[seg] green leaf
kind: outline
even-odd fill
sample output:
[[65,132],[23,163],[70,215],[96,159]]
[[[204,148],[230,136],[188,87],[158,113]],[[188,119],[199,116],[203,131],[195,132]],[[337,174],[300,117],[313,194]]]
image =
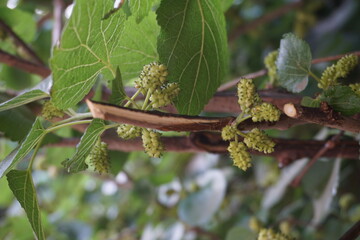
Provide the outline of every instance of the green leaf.
[[14,165],[25,157],[36,145],[39,141],[44,135],[45,131],[39,119],[40,118],[37,118],[32,126],[31,130],[30,131],[23,142],[21,142],[19,147],[17,148],[11,153],[2,161],[0,163],[0,178],[2,177],[9,172]]
[[302,98],[301,103],[302,106],[315,108],[320,107],[320,102],[322,102],[318,99],[314,99],[310,97],[306,96]]
[[38,203],[35,189],[33,181],[31,175],[30,171],[11,170],[7,175],[7,178],[9,186],[16,198],[20,203],[22,207],[25,211],[28,219],[36,236],[40,240],[45,239],[45,237],[41,221],[41,216]]
[[257,235],[249,229],[241,226],[238,226],[231,229],[230,230],[227,234],[226,236],[226,240],[252,240],[256,239]]
[[15,97],[7,101],[0,104],[0,112],[3,111],[20,106],[31,102],[45,98],[50,96],[48,94],[40,90],[31,90]]
[[54,49],[53,56],[51,60],[51,66],[53,73],[54,85],[52,91],[52,97],[55,104],[62,109],[66,109],[75,105],[88,93],[95,82],[97,75],[103,71],[110,71],[115,77],[115,69],[109,59],[113,54],[119,42],[125,19],[125,15],[121,10],[104,21],[100,19],[114,7],[112,1],[84,0],[77,0],[72,15],[64,30],[61,41],[60,46]]
[[284,35],[284,36],[280,43],[279,55],[277,59],[277,65],[279,80],[280,85],[284,87],[288,90],[292,92],[300,92],[305,89],[308,83],[308,74],[310,70],[312,57],[309,45],[304,41],[300,39],[292,33],[289,33]]
[[346,86],[333,86],[325,90],[323,94],[320,98],[321,101],[326,101],[334,110],[339,112],[346,116],[350,116],[360,112],[360,98],[350,87]]
[[112,80],[112,91],[109,102],[112,104],[117,105],[121,105],[121,104],[126,97],[126,95],[123,84],[122,79],[121,73],[119,68],[117,68],[116,72],[116,76],[114,80]]
[[147,16],[151,9],[155,1],[156,0],[133,0],[131,1],[127,1],[129,5],[130,10],[132,14],[135,18],[136,19],[136,23],[140,23],[143,19],[146,15]]
[[222,0],[222,8],[224,12],[228,10],[231,6],[233,4],[234,0]]
[[194,115],[199,114],[204,106],[213,95],[228,71],[228,60],[227,41],[225,27],[225,22],[221,4],[218,0],[186,0],[182,1],[162,0],[160,6],[157,11],[158,16],[157,19],[161,28],[161,32],[158,41],[158,50],[161,62],[168,66],[169,74],[168,78],[170,82],[178,82],[180,85],[180,92],[175,104],[178,110],[181,114]]
[[124,81],[127,81],[135,77],[138,77],[141,71],[143,66],[152,62],[157,61],[158,57],[156,46],[157,39],[160,29],[156,21],[156,14],[152,12],[139,24],[137,24],[134,16],[129,17],[125,24],[124,28],[113,54],[111,58],[112,63],[120,67],[122,76]]
[[87,156],[88,156],[92,149],[98,138],[104,131],[106,126],[103,120],[97,119],[93,119],[91,123],[86,130],[84,134],[81,138],[80,143],[77,145],[75,154],[74,155],[71,159],[66,160],[62,163],[64,167],[68,169],[68,171],[74,173],[85,170],[88,166],[85,162]]

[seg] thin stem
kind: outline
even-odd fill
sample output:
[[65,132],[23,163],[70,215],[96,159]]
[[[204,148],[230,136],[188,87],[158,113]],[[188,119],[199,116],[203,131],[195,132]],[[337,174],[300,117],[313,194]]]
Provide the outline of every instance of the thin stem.
[[109,124],[111,125],[106,125],[105,128],[105,130],[118,127],[120,124]]
[[80,124],[86,124],[91,123],[92,120],[83,120],[81,121],[77,121],[66,123],[60,125],[56,125],[49,128],[44,131],[47,133],[49,133],[56,130],[60,129],[64,127]]
[[237,125],[246,120],[251,118],[251,115],[247,116],[248,117],[243,117],[244,113],[243,115],[243,111],[236,119],[236,125]]
[[320,83],[321,79],[317,76],[311,71],[307,71],[309,72],[307,73]]
[[142,88],[139,88],[133,95],[131,98],[127,97],[128,102],[124,105],[124,107],[128,107],[131,103],[133,104],[138,108],[137,104],[134,102],[135,98],[141,93]]
[[60,125],[66,123],[74,121],[79,120],[86,118],[91,118],[92,116],[92,114],[90,113],[84,113],[80,114],[77,114],[74,116],[63,120],[55,123],[52,126],[52,127]]
[[41,144],[43,140],[46,135],[46,131],[41,137],[39,140],[39,141],[36,146],[33,153],[29,163],[28,170],[31,171],[35,157],[36,157],[38,151],[39,151]]
[[144,101],[143,105],[141,109],[142,110],[146,109],[148,105],[149,99],[151,95],[152,91],[150,90],[148,90],[146,96],[145,100]]

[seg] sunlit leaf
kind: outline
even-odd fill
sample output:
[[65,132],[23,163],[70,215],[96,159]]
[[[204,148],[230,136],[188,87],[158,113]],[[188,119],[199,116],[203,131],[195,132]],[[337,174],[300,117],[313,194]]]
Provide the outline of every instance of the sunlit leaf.
[[31,175],[31,171],[26,171],[12,170],[6,175],[8,182],[10,188],[26,213],[27,217],[38,240],[46,239],[45,237],[41,221],[41,216],[38,203],[35,189],[33,181]]
[[228,67],[228,55],[224,16],[222,10],[221,3],[217,0],[199,0],[195,1],[189,0],[180,1],[166,0],[162,0],[160,6],[157,11],[157,19],[161,29],[160,35],[158,39],[158,49],[160,61],[168,66],[169,74],[168,78],[170,82],[178,82],[180,85],[180,92],[175,104],[178,111],[182,114],[194,115],[199,114],[203,107],[213,95],[227,73]]
[[39,119],[37,118],[34,123],[30,131],[26,137],[25,140],[20,143],[20,146],[7,156],[4,160],[0,162],[0,178],[2,177],[10,171],[12,167],[26,156],[36,145],[43,136],[45,133],[45,131]]
[[136,18],[136,22],[139,23],[140,23],[145,16],[147,16],[151,9],[155,1],[156,0],[130,0],[132,1],[127,1],[129,5],[130,10],[132,15]]
[[112,89],[111,87],[112,92],[109,101],[110,103],[116,105],[121,105],[121,104],[126,97],[126,95],[123,84],[122,79],[121,73],[119,68],[118,67],[116,71],[116,75],[115,79],[112,80]]
[[44,98],[49,97],[49,95],[40,90],[32,90],[28,92],[26,92],[11,99],[7,101],[0,104],[0,112],[3,111],[20,106],[34,101],[39,100]]
[[80,141],[80,142],[76,147],[76,151],[73,157],[72,158],[67,160],[62,163],[67,170],[74,173],[87,169],[88,166],[85,162],[87,156],[88,156],[99,137],[103,132],[105,129],[105,124],[103,120],[97,119],[93,119],[93,120],[86,130]]
[[312,57],[309,45],[304,41],[300,39],[292,33],[289,33],[284,35],[284,36],[280,43],[279,56],[278,56],[276,65],[277,65],[279,80],[280,85],[292,92],[300,92],[306,88],[308,81],[308,73],[310,70]]

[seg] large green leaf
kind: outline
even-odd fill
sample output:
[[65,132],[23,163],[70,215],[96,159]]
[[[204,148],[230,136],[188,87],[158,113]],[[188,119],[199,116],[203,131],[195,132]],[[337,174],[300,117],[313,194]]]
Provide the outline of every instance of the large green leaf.
[[2,161],[0,163],[0,178],[4,176],[5,174],[9,172],[14,165],[25,157],[36,145],[43,136],[45,133],[45,131],[39,119],[37,118],[34,123],[30,131],[23,142],[21,142],[19,147],[17,148],[11,153]]
[[300,92],[306,88],[308,81],[308,73],[310,70],[312,57],[309,45],[304,41],[300,39],[292,33],[289,33],[284,35],[284,36],[280,43],[279,55],[277,59],[277,65],[279,80],[280,85],[292,92]]
[[93,120],[86,130],[79,143],[76,148],[76,152],[72,158],[67,160],[62,163],[67,170],[74,173],[77,172],[87,169],[88,166],[85,162],[87,156],[88,156],[95,144],[98,139],[98,137],[102,134],[105,129],[105,124],[103,120],[97,119],[93,119]]
[[156,0],[133,0],[129,1],[126,2],[128,2],[131,13],[135,18],[137,23],[140,23],[145,16],[147,16],[151,9],[155,1]]
[[258,235],[252,231],[248,228],[241,226],[237,226],[230,229],[226,236],[226,240],[252,240],[256,239],[256,235]]
[[120,37],[117,45],[111,58],[111,62],[115,65],[120,67],[123,80],[127,81],[135,77],[138,77],[143,66],[157,60],[158,56],[156,46],[156,42],[161,28],[157,25],[155,13],[151,12],[147,17],[145,17],[141,23],[137,24],[134,16],[129,17],[125,24],[124,29]]
[[161,28],[161,32],[158,41],[158,50],[161,63],[166,64],[169,70],[169,81],[180,83],[180,92],[175,104],[180,113],[194,115],[199,114],[203,107],[213,95],[223,79],[228,69],[228,58],[227,43],[225,27],[225,22],[221,4],[218,0],[186,0],[182,1],[162,0],[160,6],[157,11],[158,17],[158,22]]
[[34,184],[32,180],[30,171],[11,170],[7,175],[8,184],[10,188],[26,213],[27,217],[38,240],[46,239],[45,237],[41,221],[41,216],[38,203],[35,189]]
[[111,87],[112,92],[109,101],[111,104],[120,105],[126,97],[126,94],[123,85],[121,73],[119,68],[117,68],[116,72],[116,76],[112,82],[112,89]]
[[118,44],[123,28],[125,19],[125,15],[121,10],[104,21],[102,17],[114,7],[112,1],[84,0],[77,0],[71,17],[63,33],[60,46],[54,49],[53,56],[51,60],[51,66],[53,73],[54,85],[52,91],[53,102],[61,109],[65,109],[73,106],[81,100],[89,91],[95,82],[97,75],[101,72],[106,70],[111,72],[115,78],[115,69],[110,61],[110,57],[114,54],[114,51]]
[[340,112],[344,115],[346,116],[350,116],[360,112],[360,98],[350,87],[346,86],[333,86],[325,90],[323,94],[320,99],[320,100],[325,101],[336,111]]

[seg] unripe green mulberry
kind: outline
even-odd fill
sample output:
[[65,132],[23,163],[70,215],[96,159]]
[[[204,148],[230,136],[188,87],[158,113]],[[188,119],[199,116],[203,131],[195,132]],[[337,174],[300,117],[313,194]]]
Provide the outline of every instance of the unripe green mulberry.
[[262,103],[252,108],[251,111],[252,121],[256,122],[263,121],[269,121],[271,122],[278,121],[280,117],[281,113],[279,109],[278,109],[273,105],[269,103],[265,102]]
[[238,102],[242,111],[246,113],[249,113],[251,108],[252,107],[256,105],[260,102],[260,98],[256,91],[256,87],[253,83],[252,79],[241,79],[238,84],[237,87],[238,98]]
[[232,159],[233,159],[233,164],[239,168],[245,171],[252,165],[251,162],[251,157],[247,150],[247,148],[244,143],[240,142],[231,141],[229,145],[228,150]]
[[64,112],[58,108],[50,101],[46,101],[43,106],[42,113],[42,115],[45,119],[50,120],[54,118],[55,117],[60,117],[60,118],[64,116]]
[[160,139],[161,134],[152,130],[149,130],[144,128],[143,130],[142,128],[142,134],[143,146],[145,150],[145,151],[150,157],[154,157],[159,158],[164,150],[164,147]]
[[318,83],[319,88],[326,89],[331,86],[337,85],[338,84],[337,79],[341,77],[342,78],[346,77],[351,70],[358,64],[358,57],[355,55],[347,55],[343,57],[336,63],[326,68],[322,74],[319,84]]
[[120,124],[118,128],[117,127],[117,132],[118,136],[126,140],[135,138],[140,136],[141,134],[141,129],[143,128],[135,126],[126,124]]
[[158,108],[171,104],[172,100],[177,96],[180,90],[178,83],[169,83],[155,90],[150,97],[151,105],[154,108]]
[[248,224],[250,229],[254,232],[259,232],[261,230],[262,224],[256,217],[252,216],[249,220],[249,224]]
[[275,232],[271,229],[261,229],[258,236],[257,240],[295,240],[295,239],[289,236],[282,233],[277,233]]
[[268,71],[268,75],[269,77],[270,83],[274,83],[277,78],[277,70],[276,61],[278,57],[278,50],[270,52],[266,57],[265,56],[264,63]]
[[140,74],[140,79],[136,81],[135,81],[137,89],[141,87],[147,90],[153,91],[160,86],[166,82],[166,78],[168,74],[167,68],[165,65],[154,62],[144,66],[142,71]]
[[342,77],[342,78],[346,77],[351,70],[358,64],[358,58],[356,55],[350,54],[352,55],[347,55],[341,58],[336,64],[336,69],[338,77]]
[[222,130],[221,135],[223,140],[225,141],[234,140],[237,135],[237,131],[236,126],[230,125],[225,126]]
[[275,143],[262,131],[256,128],[254,129],[253,129],[248,133],[247,133],[245,138],[244,139],[244,143],[245,143],[247,147],[254,149],[258,151],[266,153],[270,153],[274,151],[274,149]]
[[90,154],[90,162],[91,166],[93,166],[95,171],[99,172],[100,174],[104,173],[108,173],[110,169],[110,165],[108,153],[108,145],[104,142],[98,141],[93,148]]

